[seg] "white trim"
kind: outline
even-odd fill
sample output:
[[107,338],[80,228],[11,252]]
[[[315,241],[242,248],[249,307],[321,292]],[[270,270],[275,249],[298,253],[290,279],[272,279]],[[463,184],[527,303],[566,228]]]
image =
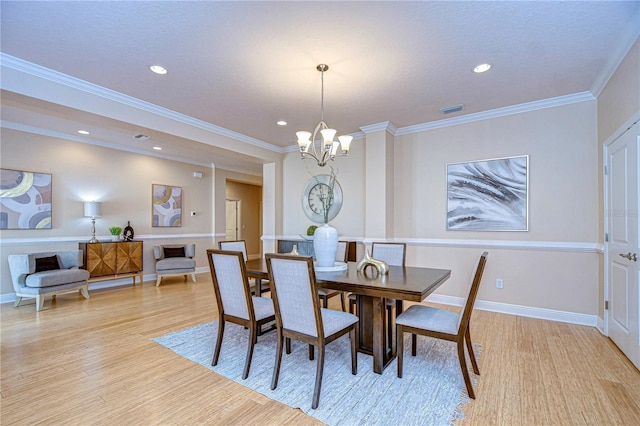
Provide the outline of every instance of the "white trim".
[[[540,308],[496,302],[477,300],[474,308],[482,310],[525,317],[568,323],[595,327],[597,324],[597,315],[593,315]],[[464,302],[463,298],[451,296],[432,294],[425,300],[430,302],[456,306],[461,306]]]
[[[410,246],[446,247],[463,248],[477,248],[496,249],[517,250],[540,251],[592,253],[602,254],[604,250],[603,244],[595,242],[566,242],[544,241],[522,241],[500,240],[484,240],[476,239],[472,240],[454,239],[436,239],[404,238],[376,239],[357,237],[340,236],[340,239],[347,240],[354,240],[365,244],[369,244],[374,241],[403,242]],[[301,240],[302,238],[298,235],[264,235],[260,238],[264,241],[289,240]]]
[[[45,237],[23,238],[0,238],[0,246],[31,245],[55,244],[64,243],[79,243],[88,241],[88,236],[76,237],[78,236],[73,237]],[[183,234],[153,235],[135,235],[135,241],[140,241],[170,239],[179,239],[210,238],[214,238],[214,234]],[[97,239],[102,242],[112,242],[111,236],[97,236]]]
[[41,66],[4,53],[0,52],[0,64],[5,67],[43,79],[97,96],[128,106],[152,113],[165,118],[179,122],[255,146],[278,153],[283,153],[283,149],[278,146],[220,127],[148,102],[143,101],[103,87]]
[[608,336],[608,335],[605,329],[605,322],[602,318],[598,317],[597,318],[597,322],[596,327],[604,336]]
[[[621,125],[602,143],[606,147],[610,145],[614,142],[620,137],[636,123],[640,118],[640,109],[633,114]],[[606,159],[604,163],[606,165]]]
[[598,97],[615,72],[623,61],[640,35],[640,26],[634,25],[625,27],[626,31],[619,38],[622,42],[617,43],[613,54],[609,55],[609,59],[601,71],[596,77],[589,91],[595,96]]
[[176,156],[171,156],[156,152],[150,152],[142,149],[121,145],[115,143],[99,141],[94,139],[74,135],[21,124],[4,120],[0,120],[0,127],[23,132],[49,137],[68,140],[121,151],[134,153],[151,157],[155,157],[209,168],[212,168],[212,163],[196,161]]
[[589,92],[581,92],[579,93],[541,100],[480,112],[460,116],[401,128],[397,129],[396,135],[405,135],[435,129],[463,124],[478,121],[538,110],[588,101],[594,101],[597,99]]
[[359,127],[365,135],[371,133],[383,130],[389,132],[393,136],[395,136],[398,130],[394,124],[389,121],[363,126]]

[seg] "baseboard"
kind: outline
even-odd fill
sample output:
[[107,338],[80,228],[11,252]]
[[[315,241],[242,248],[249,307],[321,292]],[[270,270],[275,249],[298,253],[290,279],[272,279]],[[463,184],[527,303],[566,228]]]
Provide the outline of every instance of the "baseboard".
[[[118,279],[101,281],[89,283],[89,291],[96,290],[106,289],[125,286],[133,286],[133,279],[129,277]],[[15,293],[0,294],[0,304],[9,303],[14,303],[16,299],[15,297]],[[149,274],[143,275],[143,281],[150,281],[155,282],[157,275],[155,274]],[[209,272],[209,267],[198,267],[195,272],[196,274]],[[135,284],[139,286],[139,283]]]
[[602,335],[607,336],[607,334],[605,331],[604,323],[604,319],[599,317],[597,317],[597,321],[596,328],[600,331]]
[[[598,318],[597,315],[592,315],[563,311],[540,308],[496,302],[477,300],[475,306],[477,309],[532,318],[596,327]],[[459,297],[432,294],[426,300],[430,302],[456,306],[462,306],[464,299]]]
[[[592,315],[525,306],[479,300],[477,300],[475,306],[477,309],[526,317],[595,327],[603,333],[604,328],[602,320],[596,315]],[[89,285],[89,291],[93,290],[104,289],[123,286],[132,285],[132,278],[121,279],[91,283]],[[455,306],[462,306],[464,299],[460,297],[432,294],[426,300],[430,302]],[[11,303],[15,302],[15,293],[9,293],[0,295],[0,303]],[[155,281],[156,274],[144,275],[144,281]],[[208,267],[196,268],[196,274],[210,272]]]

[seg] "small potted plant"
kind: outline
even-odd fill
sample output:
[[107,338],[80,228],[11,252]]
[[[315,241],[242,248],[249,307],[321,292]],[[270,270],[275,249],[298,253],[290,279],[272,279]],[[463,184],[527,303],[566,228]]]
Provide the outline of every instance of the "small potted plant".
[[122,228],[118,226],[113,226],[109,228],[109,231],[112,236],[112,240],[115,241],[119,241],[120,239],[120,235],[122,232]]

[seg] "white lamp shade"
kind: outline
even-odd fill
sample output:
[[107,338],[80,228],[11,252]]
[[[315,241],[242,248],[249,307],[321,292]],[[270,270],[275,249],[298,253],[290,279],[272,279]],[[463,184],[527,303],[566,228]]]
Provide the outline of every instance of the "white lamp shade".
[[350,148],[350,145],[352,141],[353,137],[349,135],[344,135],[338,137],[339,140],[343,151],[348,152]]
[[340,146],[340,143],[338,142],[333,142],[332,148],[331,151],[331,155],[332,157],[336,155],[337,151]]
[[85,202],[84,205],[84,216],[87,217],[101,217],[101,202],[92,201],[90,202]]
[[332,148],[333,144],[333,139],[336,133],[336,129],[327,129],[329,128],[321,130],[321,132],[324,142],[325,150],[329,150]]
[[309,148],[308,147],[311,142],[310,140],[311,134],[310,132],[302,131],[300,131],[296,132],[296,133],[298,140],[298,144],[301,151],[305,151]]

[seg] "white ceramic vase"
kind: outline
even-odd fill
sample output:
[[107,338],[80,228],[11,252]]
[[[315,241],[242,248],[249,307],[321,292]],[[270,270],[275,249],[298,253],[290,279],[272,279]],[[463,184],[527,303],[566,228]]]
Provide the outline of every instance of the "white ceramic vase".
[[314,248],[316,260],[316,266],[323,267],[329,267],[334,266],[338,243],[338,234],[337,229],[327,224],[325,224],[316,228],[314,235]]

